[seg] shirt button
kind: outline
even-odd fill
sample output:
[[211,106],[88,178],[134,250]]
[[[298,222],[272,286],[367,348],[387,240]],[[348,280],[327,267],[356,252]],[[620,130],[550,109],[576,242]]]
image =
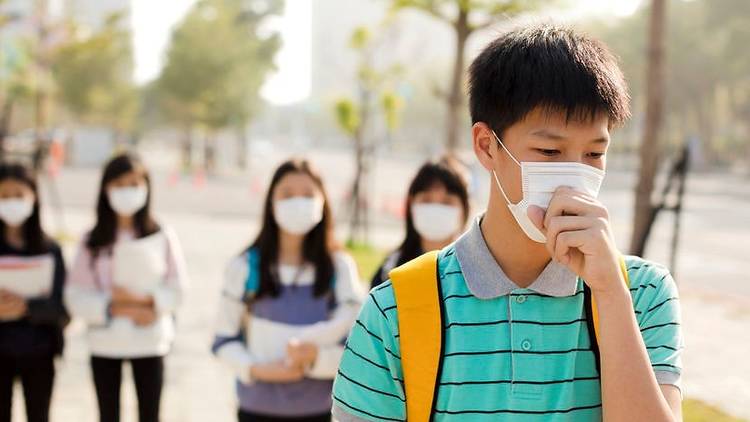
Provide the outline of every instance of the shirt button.
[[524,303],[525,302],[527,297],[524,295],[518,295],[520,296],[516,296],[516,302],[520,304]]
[[528,351],[531,349],[532,345],[530,341],[528,340],[524,340],[523,342],[522,340],[521,346],[524,351]]

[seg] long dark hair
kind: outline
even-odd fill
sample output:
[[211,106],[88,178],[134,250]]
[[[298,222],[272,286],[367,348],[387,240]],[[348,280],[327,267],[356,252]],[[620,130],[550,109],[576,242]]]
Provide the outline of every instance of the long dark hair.
[[[41,227],[39,194],[35,175],[31,169],[23,164],[2,162],[0,165],[0,181],[10,179],[24,184],[30,188],[34,194],[34,203],[32,213],[27,220],[23,223],[22,232],[25,244],[25,248],[28,252],[41,254],[49,251],[51,246],[51,240],[46,235]],[[6,244],[6,225],[4,221],[0,220],[0,241]]]
[[148,192],[146,204],[133,215],[133,223],[136,237],[141,238],[157,232],[161,229],[152,216],[150,211],[151,197],[151,183],[149,173],[139,158],[133,153],[122,153],[111,159],[105,166],[100,185],[97,204],[97,219],[96,224],[90,233],[86,244],[94,256],[104,249],[110,248],[116,240],[117,228],[117,222],[116,213],[109,202],[107,191],[107,185],[114,180],[123,175],[133,171],[141,173],[145,179]]
[[333,218],[328,197],[321,177],[311,163],[303,159],[291,159],[281,164],[275,172],[267,192],[264,206],[262,227],[256,239],[248,249],[254,248],[260,253],[260,285],[255,297],[259,298],[265,295],[276,297],[279,293],[279,286],[276,268],[279,252],[279,233],[280,229],[274,217],[273,208],[273,194],[276,187],[283,178],[292,173],[301,173],[310,177],[322,194],[324,199],[322,220],[309,232],[305,235],[302,251],[304,260],[313,264],[315,268],[314,295],[319,297],[329,292],[331,280],[334,275],[334,268],[332,254],[338,247],[334,240],[333,225]]
[[406,237],[398,249],[399,255],[398,266],[408,262],[426,252],[422,250],[421,238],[414,225],[412,207],[414,198],[418,193],[427,191],[437,184],[443,185],[448,193],[456,195],[460,198],[465,222],[468,218],[470,205],[464,166],[453,155],[445,155],[436,159],[426,162],[417,172],[409,187],[406,199]]

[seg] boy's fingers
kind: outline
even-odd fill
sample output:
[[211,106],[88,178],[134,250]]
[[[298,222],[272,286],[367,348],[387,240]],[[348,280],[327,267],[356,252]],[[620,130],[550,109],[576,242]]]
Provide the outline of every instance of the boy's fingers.
[[527,210],[527,214],[532,222],[540,231],[545,232],[544,221],[545,214],[545,210],[535,205],[530,205]]
[[554,257],[560,262],[564,264],[569,263],[570,256],[569,255],[569,249],[574,248],[576,249],[581,247],[584,243],[587,235],[585,230],[578,230],[576,231],[568,231],[561,233],[557,236],[557,240],[554,251]]
[[572,231],[587,229],[592,225],[591,219],[588,217],[572,216],[558,216],[550,219],[550,222],[546,230],[547,241],[546,245],[548,251],[553,260],[556,256],[556,245],[558,241],[558,236],[562,233]]
[[566,215],[591,216],[608,218],[606,209],[599,203],[594,200],[574,191],[558,191],[552,198],[544,218],[544,226],[547,227],[550,223],[550,219],[554,217]]

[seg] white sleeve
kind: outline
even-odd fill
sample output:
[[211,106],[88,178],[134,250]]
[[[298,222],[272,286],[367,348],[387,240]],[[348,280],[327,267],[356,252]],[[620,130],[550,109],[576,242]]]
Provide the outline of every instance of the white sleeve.
[[297,338],[301,341],[314,343],[320,346],[334,345],[340,343],[352,327],[359,311],[362,302],[363,290],[359,280],[356,264],[350,256],[342,252],[334,254],[335,280],[334,294],[337,306],[333,312],[330,319],[313,324],[303,330]]
[[231,368],[242,383],[248,384],[252,382],[250,375],[250,368],[254,361],[245,344],[245,333],[243,333],[243,321],[247,319],[246,305],[243,300],[245,292],[245,283],[249,270],[245,254],[230,261],[225,273],[225,280],[220,299],[217,317],[215,335],[212,351],[219,359]]
[[165,281],[157,287],[153,294],[156,310],[161,314],[167,314],[176,312],[182,301],[186,288],[189,283],[186,269],[186,265],[179,240],[171,229],[167,228],[163,228],[167,241],[167,273]]
[[88,325],[105,325],[109,319],[109,306],[111,298],[110,292],[98,287],[95,260],[83,241],[79,248],[74,262],[67,275],[64,291],[64,302],[66,307],[73,316],[83,319]]

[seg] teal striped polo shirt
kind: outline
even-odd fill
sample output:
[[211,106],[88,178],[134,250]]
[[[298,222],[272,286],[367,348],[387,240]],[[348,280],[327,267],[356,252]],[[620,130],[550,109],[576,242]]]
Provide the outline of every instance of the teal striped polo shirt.
[[[582,281],[560,264],[551,263],[528,288],[519,288],[502,271],[487,248],[477,219],[466,234],[439,253],[438,268],[445,311],[443,367],[437,393],[435,421],[599,421],[602,415],[600,381],[588,332]],[[398,315],[391,283],[387,282],[372,290],[348,339],[333,390],[334,416],[339,422],[362,421],[402,421],[406,419],[406,406],[399,343]],[[680,312],[677,289],[668,271],[663,267],[636,257],[626,257],[635,314],[658,382],[679,386],[683,343],[680,326]]]

